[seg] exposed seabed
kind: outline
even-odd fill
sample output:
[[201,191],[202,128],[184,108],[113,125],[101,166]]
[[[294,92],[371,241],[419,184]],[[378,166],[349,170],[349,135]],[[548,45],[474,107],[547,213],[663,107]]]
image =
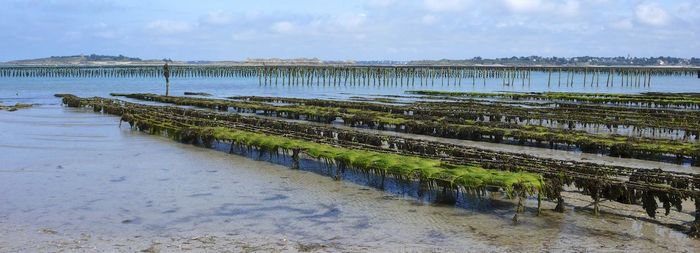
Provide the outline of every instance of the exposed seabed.
[[[259,158],[255,153],[244,156],[178,143],[166,138],[131,131],[126,124],[117,128],[119,118],[84,110],[51,106],[40,106],[10,113],[0,113],[0,149],[3,159],[0,172],[0,252],[49,251],[128,251],[155,250],[174,251],[191,249],[199,251],[247,250],[272,251],[280,250],[369,251],[563,251],[593,251],[598,250],[683,252],[700,247],[700,242],[665,226],[625,217],[625,213],[644,212],[637,208],[627,208],[604,201],[601,210],[618,212],[594,217],[589,212],[590,199],[567,196],[567,211],[562,214],[551,211],[555,204],[545,202],[542,215],[537,216],[530,202],[520,225],[512,226],[513,203],[507,200],[488,200],[478,203],[471,198],[457,199],[459,206],[432,204],[435,195],[426,194],[424,199],[416,199],[415,188],[404,188],[385,181],[384,190],[376,189],[376,182],[348,171],[340,182],[323,175],[329,172],[324,165],[302,160],[301,170],[289,170],[289,160],[266,156]],[[680,217],[658,217],[670,222]]]

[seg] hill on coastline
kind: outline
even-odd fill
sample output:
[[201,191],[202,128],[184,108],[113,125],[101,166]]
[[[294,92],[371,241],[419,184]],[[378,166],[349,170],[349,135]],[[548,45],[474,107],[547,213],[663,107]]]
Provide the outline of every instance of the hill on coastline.
[[700,58],[656,57],[592,57],[588,56],[578,57],[544,57],[538,56],[499,58],[492,59],[477,57],[466,59],[419,60],[407,61],[394,61],[390,60],[380,61],[330,61],[313,58],[282,59],[274,58],[259,59],[251,58],[241,61],[232,60],[222,61],[210,61],[206,60],[190,61],[173,61],[169,59],[155,59],[145,60],[138,58],[121,55],[115,56],[91,54],[89,55],[55,56],[44,58],[8,61],[0,64],[17,65],[144,65],[164,64],[166,62],[173,64],[193,64],[216,65],[267,64],[271,65],[282,64],[299,64],[310,65],[325,64],[352,65],[356,64],[365,65],[489,65],[520,66],[646,66],[667,66],[671,67],[700,66]]
[[143,60],[139,58],[123,56],[123,55],[114,56],[91,54],[89,55],[56,56],[44,58],[9,61],[5,64],[26,65],[99,65],[103,64],[107,65],[114,64],[162,64],[167,61],[172,62],[168,59],[158,60]]
[[530,56],[526,57],[521,57],[499,58],[492,59],[477,57],[471,59],[455,60],[449,59],[412,61],[408,64],[427,65],[508,65],[527,66],[538,65],[561,66],[659,66],[700,66],[700,58],[696,58],[660,57],[593,57],[589,56],[575,57],[551,57]]

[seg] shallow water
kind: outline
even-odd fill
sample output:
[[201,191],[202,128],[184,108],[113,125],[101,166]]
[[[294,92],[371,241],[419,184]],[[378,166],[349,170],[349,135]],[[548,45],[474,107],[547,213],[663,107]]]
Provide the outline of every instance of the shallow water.
[[[338,251],[543,251],[691,251],[700,246],[700,242],[668,227],[619,215],[605,214],[597,218],[590,215],[587,206],[591,201],[582,196],[580,201],[567,198],[568,211],[563,214],[552,212],[553,203],[544,203],[545,212],[538,217],[531,201],[520,225],[512,226],[513,203],[496,199],[482,203],[490,208],[462,208],[434,205],[348,181],[335,181],[328,177],[307,171],[291,170],[287,167],[212,150],[177,143],[166,138],[131,131],[127,126],[118,127],[119,118],[61,106],[54,93],[73,93],[83,96],[104,96],[112,92],[162,92],[161,80],[113,79],[0,79],[0,101],[7,104],[18,102],[41,104],[33,108],[10,112],[0,111],[0,232],[0,252],[89,251],[137,251],[145,249],[155,242],[169,251],[182,250],[205,235],[217,238],[210,251],[257,248],[263,251],[288,250],[305,250],[299,245],[322,245],[321,250]],[[259,87],[256,80],[189,79],[173,81],[173,95],[188,91],[208,92],[217,96],[258,95],[332,98],[371,93],[384,94],[400,94],[407,88],[389,87],[368,89],[364,87]],[[614,210],[643,217],[643,210],[638,207],[623,207],[605,202],[601,211]],[[692,218],[688,213],[659,218],[663,222],[682,222]],[[682,91],[697,91],[697,86],[680,86]],[[652,84],[652,91],[660,87]]]
[[[254,78],[179,78],[171,80],[171,94],[182,95],[185,91],[196,92],[205,92],[219,97],[255,95],[260,96],[281,96],[311,98],[346,98],[359,95],[404,95],[405,90],[426,90],[478,92],[511,91],[534,92],[548,91],[569,92],[633,93],[648,92],[700,92],[700,79],[693,76],[661,76],[653,78],[651,86],[647,87],[636,87],[616,85],[611,87],[600,86],[590,87],[590,79],[587,86],[583,86],[583,76],[577,76],[573,86],[547,85],[547,73],[534,72],[529,86],[519,84],[503,87],[501,78],[487,79],[486,86],[477,79],[476,84],[472,85],[471,79],[462,79],[461,85],[455,85],[454,79],[448,82],[437,79],[433,85],[416,85],[374,86],[347,86],[343,85],[333,86],[291,86],[279,84],[259,85],[259,80]],[[16,78],[2,77],[0,81],[0,101],[8,103],[18,100],[34,103],[49,103],[46,94],[52,95],[56,93],[71,93],[81,96],[105,96],[112,92],[123,93],[164,93],[164,81],[160,78]]]
[[666,227],[613,215],[594,218],[585,211],[571,210],[564,214],[547,211],[537,218],[531,202],[520,226],[511,225],[512,202],[491,201],[489,210],[470,209],[431,205],[345,181],[337,181],[311,172],[291,170],[286,167],[213,150],[176,143],[166,138],[146,135],[119,126],[118,118],[85,110],[52,106],[43,106],[11,113],[0,113],[0,152],[3,162],[0,168],[0,234],[0,251],[21,251],[52,248],[37,242],[60,236],[91,236],[82,243],[100,249],[116,248],[122,237],[148,242],[154,238],[215,234],[240,240],[271,241],[285,240],[272,248],[298,250],[299,243],[317,243],[329,246],[328,250],[363,250],[396,251],[411,250],[468,251],[611,250],[652,250],[681,251],[700,247],[700,242]]

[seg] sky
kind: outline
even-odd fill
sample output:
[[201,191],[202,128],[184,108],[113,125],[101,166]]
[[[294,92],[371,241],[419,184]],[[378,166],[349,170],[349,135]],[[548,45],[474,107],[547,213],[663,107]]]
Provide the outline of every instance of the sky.
[[700,57],[700,0],[425,0],[251,0],[200,0],[196,1],[158,0],[0,0],[0,61],[56,56],[86,54],[124,55],[146,59],[201,60],[244,60],[250,58],[318,58],[328,60],[399,60],[487,58],[536,55],[565,57],[582,56],[625,56],[648,57],[653,56]]

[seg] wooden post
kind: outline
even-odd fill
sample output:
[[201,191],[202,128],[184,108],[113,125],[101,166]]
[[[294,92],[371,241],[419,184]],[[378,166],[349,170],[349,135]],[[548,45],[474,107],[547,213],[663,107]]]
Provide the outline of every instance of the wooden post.
[[167,61],[164,65],[163,70],[163,74],[166,80],[166,91],[165,96],[169,96],[169,87],[170,69],[168,64]]
[[456,72],[456,76],[458,79],[458,86],[461,86],[461,84],[463,76],[463,70],[461,69],[457,71]]
[[415,85],[415,74],[416,76],[415,68],[413,68],[411,72],[411,79],[412,77],[411,86],[414,87]]
[[300,169],[300,149],[296,148],[292,149],[293,154],[292,155],[292,169]]
[[695,196],[697,197],[694,198],[696,212],[695,210],[695,219],[693,223],[690,228],[689,235],[696,238],[700,237],[700,197]]
[[624,73],[626,72],[622,71],[620,73],[620,77],[621,81],[620,79],[621,83],[621,86],[624,86],[625,82],[625,81],[624,77],[625,79]]
[[516,192],[518,200],[514,217],[512,219],[514,223],[516,225],[520,223],[519,216],[520,213],[524,212],[524,206],[523,202],[524,196],[524,192],[522,192],[519,190]]
[[600,196],[600,190],[596,189],[593,195],[594,203],[593,213],[595,216],[599,216],[600,212],[599,210]]
[[441,86],[444,87],[445,75],[443,68],[442,70],[441,68],[439,72],[440,78]]
[[561,194],[561,191],[564,190],[560,188],[560,190],[558,194],[557,200],[557,204],[555,208],[553,209],[557,212],[563,213],[565,210],[564,204],[564,200]]
[[310,79],[310,85],[315,85],[314,83],[314,79],[316,76],[316,72],[317,72],[316,68],[312,68]]
[[558,87],[561,87],[561,68],[559,68],[558,73]]
[[609,73],[609,79],[608,81],[610,85],[610,87],[614,86],[614,79],[615,69],[612,69]]
[[575,75],[576,73],[572,70],[570,71],[571,73],[570,87],[573,87],[574,85]]
[[423,84],[423,81],[425,73],[424,71],[420,71],[419,73],[421,74],[419,74],[420,80],[420,85],[422,88]]

